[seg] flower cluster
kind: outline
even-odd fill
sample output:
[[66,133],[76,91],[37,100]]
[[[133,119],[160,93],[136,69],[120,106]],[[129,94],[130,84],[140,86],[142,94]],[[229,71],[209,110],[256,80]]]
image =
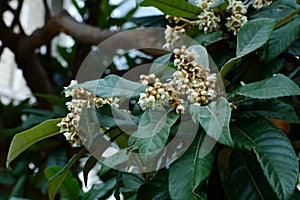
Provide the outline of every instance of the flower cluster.
[[[199,29],[204,31],[204,33],[207,33],[212,32],[219,29],[221,20],[220,16],[215,12],[213,10],[211,7],[215,0],[200,0],[197,4],[199,7],[203,9],[203,12],[198,16],[199,20]],[[228,5],[226,9],[227,14],[229,15],[226,19],[226,24],[225,24],[228,29],[228,31],[232,31],[235,36],[238,30],[247,22],[247,18],[245,15],[247,12],[247,8],[242,2],[242,1],[231,0]]]
[[58,127],[60,127],[60,132],[64,134],[65,137],[72,145],[77,146],[81,146],[82,144],[81,140],[78,133],[78,128],[79,124],[80,116],[84,107],[88,107],[93,106],[100,107],[104,105],[105,104],[110,104],[114,106],[118,107],[118,99],[97,97],[97,96],[81,88],[72,89],[68,89],[68,88],[77,84],[77,81],[71,81],[70,85],[67,87],[65,87],[66,91],[65,92],[65,97],[72,97],[71,101],[66,103],[67,107],[70,112],[67,115],[67,116],[62,119],[60,123],[57,124]]
[[142,75],[140,78],[143,85],[150,86],[146,89],[146,93],[141,93],[140,98],[138,103],[143,110],[147,108],[151,108],[162,107],[166,101],[170,107],[176,109],[176,113],[184,113],[185,109],[184,104],[184,100],[192,104],[202,105],[206,105],[213,99],[217,96],[216,85],[216,74],[210,72],[210,69],[204,68],[200,63],[196,63],[195,60],[197,57],[196,53],[189,51],[184,45],[180,49],[176,48],[173,52],[175,56],[174,65],[177,66],[177,70],[173,74],[173,78],[169,79],[167,83],[161,83],[160,79],[156,78],[154,74],[148,76]]
[[230,1],[229,5],[226,10],[230,15],[230,16],[225,19],[227,20],[226,24],[225,24],[229,31],[232,31],[235,36],[237,33],[243,25],[247,22],[247,18],[245,15],[247,12],[247,7],[241,2],[243,1],[238,1],[232,0],[234,1]]
[[255,8],[259,8],[270,5],[273,1],[271,0],[255,0],[253,4],[254,9]]
[[167,26],[167,29],[165,31],[165,38],[166,42],[163,46],[164,49],[172,50],[175,46],[176,43],[181,37],[185,32],[185,29],[181,27],[178,26],[178,27],[173,28],[169,26]]
[[193,104],[204,105],[208,104],[210,100],[214,99],[217,95],[216,88],[216,73],[210,73],[210,69],[204,67],[199,63],[195,62],[197,55],[193,51],[189,51],[185,46],[182,46],[181,49],[174,49],[175,58],[174,63],[177,67],[177,71],[173,75],[173,79],[169,81],[173,87],[183,95],[187,95],[187,100]]
[[199,29],[204,31],[204,33],[212,32],[218,29],[219,27],[219,23],[221,20],[219,16],[214,12],[206,9],[198,16],[199,20]]
[[197,2],[197,5],[204,10],[203,11],[198,17],[199,18],[198,22],[199,26],[199,30],[203,30],[205,34],[206,33],[212,32],[218,29],[219,28],[219,24],[221,20],[220,16],[216,14],[213,10],[210,9],[210,5],[216,1],[214,0],[201,0]]
[[184,113],[183,100],[179,98],[178,97],[175,92],[174,88],[172,88],[169,84],[163,83],[153,74],[148,75],[150,76],[142,75],[140,77],[140,81],[143,85],[148,86],[150,86],[146,89],[146,93],[141,93],[140,96],[138,103],[143,110],[147,108],[153,108],[162,107],[165,102],[168,102],[170,107],[176,109],[177,114],[178,113]]

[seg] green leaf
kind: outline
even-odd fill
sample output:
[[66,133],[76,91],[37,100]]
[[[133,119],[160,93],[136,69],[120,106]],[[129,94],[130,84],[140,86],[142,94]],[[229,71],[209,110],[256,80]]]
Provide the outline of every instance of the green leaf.
[[138,147],[140,153],[146,153],[158,151],[165,146],[169,135],[170,129],[179,117],[180,116],[176,114],[172,114],[158,110],[147,109],[143,114],[141,118],[139,123],[138,130],[130,137],[129,142],[134,144],[134,146]]
[[[74,177],[69,169],[66,169],[65,172],[65,176],[62,182],[59,187],[60,187],[62,192],[62,196],[68,199],[79,199],[79,198],[82,193],[82,191],[78,182],[77,178]],[[47,179],[50,179],[62,170],[64,168],[61,166],[53,166],[55,167],[46,168],[44,172]]]
[[193,19],[197,19],[197,17],[202,11],[202,9],[187,2],[183,0],[137,0],[137,4],[139,4],[141,6],[153,6],[157,8],[163,12],[167,15],[169,15],[179,17],[183,17]]
[[219,73],[219,74],[223,79],[227,74],[232,68],[233,67],[235,67],[233,66],[241,61],[241,58],[237,57],[236,57],[234,58],[233,58],[226,62],[222,68],[221,69]]
[[114,106],[108,105],[103,105],[103,106],[99,108],[96,110],[96,114],[98,121],[99,124],[104,127],[123,127],[127,129],[125,130],[128,130],[136,128],[137,124],[137,119],[133,116],[125,112],[120,110]]
[[241,57],[250,53],[257,49],[267,42],[267,41],[271,34],[273,30],[273,26],[275,25],[275,21],[274,19],[266,18],[258,18],[260,19],[256,19],[249,21],[243,26],[241,28],[237,35],[237,42],[236,57]]
[[140,187],[137,193],[137,200],[169,200],[170,198],[168,187],[168,171],[167,169],[163,169],[159,171],[158,172],[153,179]]
[[239,62],[240,62],[241,58],[242,57],[254,51],[264,45],[268,40],[273,30],[273,27],[275,23],[275,19],[265,18],[258,18],[260,19],[255,19],[247,22],[240,30],[237,35],[237,42],[236,57],[231,59],[225,63],[223,67],[221,68],[220,73],[221,77],[224,78],[228,72],[232,69],[233,66]]
[[243,152],[239,152],[233,151],[230,158],[229,165],[229,170],[224,183],[224,188],[226,192],[227,199],[242,200],[259,200],[278,199],[275,194],[272,190],[268,182],[264,176],[262,170],[259,165],[254,155],[251,155]]
[[104,98],[115,97],[120,97],[122,96],[130,98],[131,97],[138,97],[141,92],[145,92],[145,88],[142,84],[127,80],[121,77],[114,75],[109,75],[105,77],[106,78],[95,80],[89,81],[67,88],[67,90],[70,89],[79,88],[83,88],[91,92],[96,95]]
[[8,154],[6,164],[7,167],[9,167],[9,164],[20,154],[32,145],[42,140],[55,135],[59,134],[59,127],[57,127],[57,124],[62,120],[60,119],[52,119],[44,122],[28,130],[22,132],[15,135],[11,143]]
[[162,56],[161,56],[154,60],[152,64],[150,69],[149,70],[149,74],[153,74],[158,75],[163,74],[163,77],[161,77],[161,80],[166,80],[172,78],[172,76],[175,71],[175,69],[170,66],[170,60],[172,55],[173,54],[169,53]]
[[229,146],[233,146],[233,142],[231,137],[230,134],[229,128],[229,124],[231,113],[230,107],[228,102],[225,98],[221,97],[221,98],[216,101],[217,102],[212,102],[206,106],[191,105],[190,110],[191,116],[192,114],[193,119],[199,121],[201,125],[207,134],[214,139],[218,141],[222,144]]
[[264,80],[244,85],[235,90],[231,93],[228,95],[228,99],[237,94],[253,98],[264,99],[274,98],[288,96],[296,95],[300,95],[300,89],[297,84],[287,77],[281,74],[277,74],[273,76]]
[[256,118],[258,119],[249,120],[238,123],[236,128],[232,129],[232,134],[237,147],[250,151],[252,148],[256,155],[258,161],[262,169],[264,175],[268,181],[271,187],[276,194],[279,199],[287,199],[293,194],[295,186],[297,182],[299,165],[293,147],[288,139],[285,134],[270,121],[262,118]]
[[61,170],[57,171],[57,173],[48,178],[48,195],[50,200],[53,200],[57,191],[61,186],[62,184],[69,172],[69,170],[83,155],[87,152],[86,149],[81,149],[80,151],[71,158],[65,167],[61,168]]
[[[92,189],[85,193],[82,199],[87,200],[103,199],[103,197],[107,197],[110,195],[108,194],[112,194],[112,192],[116,185],[116,178],[112,178],[102,183],[93,185]],[[108,198],[104,198],[106,199]]]
[[188,150],[178,160],[171,164],[169,171],[169,190],[171,199],[177,200],[183,200],[181,199],[190,200],[195,199],[195,195],[194,191],[199,184],[210,175],[213,165],[214,158],[213,150],[203,157],[198,156],[201,154],[200,150],[202,145],[206,145],[203,142],[205,138],[205,134],[201,134],[201,139],[195,140]]
[[299,16],[294,19],[294,20],[274,31],[269,40],[266,52],[263,56],[263,60],[267,62],[269,62],[282,53],[300,36],[300,16]]
[[232,118],[237,119],[245,119],[257,117],[273,118],[278,119],[284,120],[284,121],[292,123],[300,123],[300,122],[299,118],[294,109],[292,106],[279,100],[275,99],[269,99],[267,100],[256,100],[248,101],[244,103],[238,105],[238,109],[233,113]]

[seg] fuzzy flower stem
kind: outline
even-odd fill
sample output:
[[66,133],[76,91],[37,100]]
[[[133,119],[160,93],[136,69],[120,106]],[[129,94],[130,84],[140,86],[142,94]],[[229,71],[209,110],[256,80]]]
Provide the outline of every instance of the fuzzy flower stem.
[[296,15],[299,14],[300,14],[300,8],[296,9],[298,10],[295,10],[288,15],[277,22],[273,28],[273,30],[275,30],[279,28],[285,24]]

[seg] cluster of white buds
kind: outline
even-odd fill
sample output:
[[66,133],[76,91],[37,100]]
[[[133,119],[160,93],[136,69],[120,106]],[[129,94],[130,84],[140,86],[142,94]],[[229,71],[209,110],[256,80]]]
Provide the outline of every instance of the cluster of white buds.
[[180,22],[180,18],[169,15],[165,15],[167,16],[165,17],[168,21],[170,23],[174,23],[178,24]]
[[173,79],[168,83],[171,85],[182,95],[187,95],[187,99],[191,104],[205,105],[209,103],[213,99],[217,96],[216,87],[216,73],[210,73],[210,69],[204,68],[201,64],[194,61],[197,57],[195,53],[190,51],[184,46],[182,46],[181,49],[174,49],[175,58],[174,63],[177,67],[177,71],[173,75]]
[[232,0],[229,3],[229,5],[226,10],[230,15],[230,16],[225,19],[227,20],[226,24],[225,24],[229,31],[232,31],[235,36],[237,33],[244,24],[248,21],[246,16],[245,15],[247,12],[247,6],[244,5],[242,1],[238,1]]
[[259,8],[270,5],[273,1],[271,0],[255,0],[253,4],[253,7],[258,9]]
[[204,9],[198,17],[199,19],[199,29],[204,31],[204,33],[207,33],[212,32],[218,29],[219,27],[219,22],[221,21],[220,17],[214,12],[209,10]]
[[217,96],[216,83],[216,74],[210,72],[210,69],[205,68],[199,63],[195,62],[195,59],[198,57],[195,52],[188,50],[184,45],[180,49],[176,48],[173,52],[175,56],[174,65],[177,66],[177,70],[173,74],[173,78],[169,79],[167,83],[161,83],[160,79],[153,74],[148,75],[150,76],[141,75],[140,78],[141,83],[146,86],[150,86],[146,89],[146,93],[141,93],[138,103],[140,105],[141,109],[161,107],[167,102],[170,107],[177,110],[175,111],[180,114],[185,112],[184,102],[185,100],[191,104],[202,105],[206,105]]
[[206,33],[213,32],[219,28],[219,24],[221,20],[219,15],[217,15],[211,8],[210,10],[210,5],[216,1],[214,0],[200,0],[197,2],[197,6],[203,9],[203,11],[198,17],[199,30],[203,30],[205,34]]
[[77,84],[77,83],[78,82],[73,80],[68,87],[64,87],[65,91],[65,96],[68,97],[72,97],[71,101],[66,103],[68,110],[70,111],[65,118],[62,119],[60,123],[57,124],[58,127],[60,127],[60,132],[64,134],[65,138],[73,145],[76,147],[77,146],[81,146],[82,144],[81,140],[78,134],[78,129],[80,117],[82,111],[85,106],[89,108],[91,106],[101,107],[105,104],[110,104],[114,106],[118,107],[118,99],[108,98],[104,98],[98,97],[90,92],[89,92],[82,88],[70,89],[68,89],[68,88]]
[[198,0],[197,2],[196,0],[196,5],[204,10],[205,10],[209,9],[210,5],[216,1],[217,0]]
[[166,101],[171,106],[169,107],[176,109],[177,114],[178,113],[183,113],[184,111],[183,100],[179,98],[178,97],[175,92],[173,88],[168,84],[164,83],[161,82],[159,78],[158,78],[153,74],[148,75],[150,76],[141,75],[140,78],[141,83],[146,86],[150,86],[146,89],[146,93],[141,93],[140,96],[138,103],[143,110],[147,109],[148,108],[152,108],[154,109],[158,107],[162,107]]
[[173,28],[167,25],[167,28],[164,33],[165,33],[165,38],[166,42],[163,46],[164,49],[171,50],[175,47],[176,42],[178,42],[178,41],[185,32],[185,29],[181,27],[177,26],[178,27]]

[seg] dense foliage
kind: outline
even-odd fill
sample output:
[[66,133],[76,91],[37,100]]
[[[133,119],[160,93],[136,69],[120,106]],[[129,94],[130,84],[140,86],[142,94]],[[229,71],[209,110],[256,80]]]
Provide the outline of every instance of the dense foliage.
[[[10,195],[4,193],[1,198],[18,197],[37,199],[48,198],[83,199],[105,199],[112,195],[118,200],[122,196],[127,199],[300,199],[300,193],[297,187],[299,172],[299,135],[300,55],[300,7],[294,0],[260,1],[245,1],[209,0],[195,1],[173,0],[141,0],[136,2],[140,6],[155,6],[167,16],[136,18],[129,17],[115,21],[123,24],[127,19],[139,26],[161,26],[166,28],[164,48],[171,51],[167,54],[163,51],[150,58],[141,56],[144,63],[150,60],[153,64],[150,69],[151,73],[142,75],[138,83],[121,77],[126,71],[118,71],[115,66],[110,66],[111,73],[99,79],[79,84],[74,81],[64,91],[66,98],[43,96],[56,105],[49,118],[47,111],[29,112],[47,117],[41,119],[42,123],[30,129],[32,125],[25,122],[18,130],[28,129],[13,136],[9,150],[6,165],[11,169],[1,173],[0,183],[7,186],[14,185]],[[115,147],[136,153],[150,153],[134,163],[149,163],[159,164],[147,171],[143,168],[135,167],[129,173],[114,169],[117,165],[131,159],[125,154],[116,155],[113,162],[116,166],[107,166],[105,158],[99,157],[87,150],[97,141],[93,135],[98,129],[104,132],[107,140],[113,143]],[[196,127],[192,142],[186,152],[171,164],[164,160],[157,163],[153,161],[163,148],[177,136],[188,137],[188,130],[178,131],[183,113],[189,113],[191,118],[189,126]],[[179,47],[175,44],[184,35],[188,35],[204,47],[199,49],[193,46]],[[88,181],[89,171],[98,170],[96,176],[102,181],[97,183],[86,193],[82,189]],[[201,147],[209,141],[216,144],[205,155],[201,155]],[[133,121],[138,129],[123,130],[121,126],[130,126]],[[212,62],[206,52],[212,57],[218,70],[208,69]],[[78,128],[82,126],[87,135],[84,142]],[[121,101],[131,102],[127,110],[122,110]],[[153,133],[146,138],[137,137],[151,129]],[[132,65],[129,69],[133,68],[136,64],[130,56],[123,54]],[[84,183],[79,182],[78,173],[83,173]],[[160,129],[156,127],[163,118],[165,123]],[[157,67],[158,62],[163,63],[163,67]],[[160,115],[161,110],[169,111]],[[174,149],[175,158],[178,152]],[[163,168],[161,162],[165,162]]]

